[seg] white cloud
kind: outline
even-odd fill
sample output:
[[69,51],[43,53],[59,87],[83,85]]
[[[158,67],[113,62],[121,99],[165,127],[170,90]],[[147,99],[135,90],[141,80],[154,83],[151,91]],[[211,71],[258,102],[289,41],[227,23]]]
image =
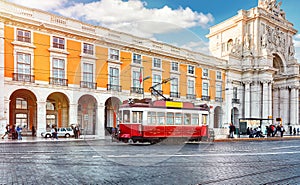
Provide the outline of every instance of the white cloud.
[[46,11],[50,11],[61,7],[69,0],[8,0],[11,2],[21,5],[33,8],[45,10]]
[[[207,28],[209,23],[213,22],[213,16],[210,14],[207,15],[193,11],[189,7],[185,8],[171,9],[170,7],[166,6],[160,9],[156,8],[151,9],[147,9],[145,3],[140,0],[130,0],[126,2],[121,0],[102,0],[84,4],[80,3],[74,4],[68,7],[61,8],[54,10],[64,16],[70,17],[81,20],[94,22],[109,28],[114,29],[144,37],[151,37],[155,34],[165,33],[175,31],[179,29],[184,29],[199,26],[203,28]],[[169,23],[166,27],[165,23]],[[175,26],[170,26],[171,23]]]

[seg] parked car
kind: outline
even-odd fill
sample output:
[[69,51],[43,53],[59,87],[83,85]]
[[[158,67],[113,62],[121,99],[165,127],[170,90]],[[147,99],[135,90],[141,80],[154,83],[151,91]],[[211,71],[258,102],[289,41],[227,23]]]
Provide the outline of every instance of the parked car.
[[[61,127],[63,128],[58,128],[57,134],[59,134],[56,136],[60,137],[64,137],[68,138],[69,137],[73,137],[74,135],[73,129],[70,127]],[[51,131],[45,131],[47,132],[43,132],[42,131],[41,136],[47,138],[51,138],[52,136]]]

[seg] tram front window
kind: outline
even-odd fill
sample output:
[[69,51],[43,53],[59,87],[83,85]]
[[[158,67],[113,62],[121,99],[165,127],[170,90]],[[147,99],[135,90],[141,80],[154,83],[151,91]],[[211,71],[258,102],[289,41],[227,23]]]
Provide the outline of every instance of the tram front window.
[[133,123],[142,123],[142,119],[143,121],[142,117],[143,113],[142,111],[135,111],[137,112],[133,112]]

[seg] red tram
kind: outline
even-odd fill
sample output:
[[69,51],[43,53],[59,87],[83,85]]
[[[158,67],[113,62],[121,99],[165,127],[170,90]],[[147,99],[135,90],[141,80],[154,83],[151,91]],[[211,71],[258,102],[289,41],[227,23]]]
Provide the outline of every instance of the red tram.
[[141,142],[145,142],[156,143],[168,138],[186,140],[201,140],[202,137],[208,135],[207,125],[209,116],[209,107],[205,104],[196,107],[193,103],[187,102],[180,102],[161,100],[151,101],[151,99],[145,99],[139,100],[135,99],[133,100],[126,100],[119,108],[118,120],[119,118],[118,139],[121,141],[130,143]]

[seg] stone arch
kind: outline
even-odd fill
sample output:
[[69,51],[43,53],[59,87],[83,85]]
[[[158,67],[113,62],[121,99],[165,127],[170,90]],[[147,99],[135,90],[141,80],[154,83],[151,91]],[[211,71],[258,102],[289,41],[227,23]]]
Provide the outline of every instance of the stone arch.
[[85,135],[95,135],[96,126],[97,120],[97,102],[96,98],[91,95],[85,94],[80,97],[78,101],[78,105],[77,112],[78,112],[77,117],[77,122],[79,125],[79,127],[83,129]]
[[112,134],[111,133],[111,130],[114,126],[116,129],[117,125],[117,116],[119,109],[120,104],[121,106],[121,100],[119,98],[115,97],[111,97],[107,99],[105,103],[105,117],[104,126],[106,130],[105,134],[108,135]]
[[273,56],[273,68],[277,69],[279,71],[276,71],[275,75],[281,75],[285,73],[286,73],[286,66],[285,61],[284,61],[282,56],[278,53],[274,53]]
[[18,126],[22,126],[22,129],[23,135],[27,134],[32,133],[33,136],[36,136],[32,132],[32,130],[36,130],[37,126],[37,99],[35,95],[32,91],[25,89],[18,89],[11,94],[10,98],[9,109],[10,109],[9,114],[9,123],[12,127],[13,125]]
[[46,127],[48,130],[51,129],[52,126],[63,127],[69,127],[69,100],[67,96],[63,93],[59,92],[53,92],[47,97],[46,104]]
[[222,108],[219,106],[217,106],[214,110],[214,128],[220,128],[222,124],[222,115],[223,117]]
[[233,40],[231,39],[230,38],[227,42],[227,51],[231,51],[233,47]]

